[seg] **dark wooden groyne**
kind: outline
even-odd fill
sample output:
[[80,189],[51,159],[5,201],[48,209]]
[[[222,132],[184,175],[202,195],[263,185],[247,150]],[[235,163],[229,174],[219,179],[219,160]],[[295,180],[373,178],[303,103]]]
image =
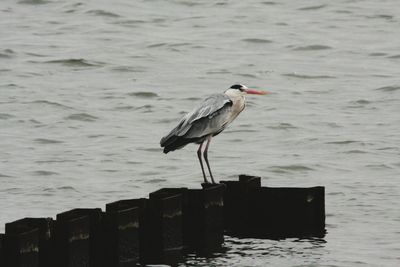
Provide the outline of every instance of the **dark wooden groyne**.
[[206,256],[223,249],[224,234],[241,237],[280,239],[290,237],[322,237],[325,233],[325,224],[324,187],[298,188],[281,188],[261,187],[261,177],[239,175],[239,181],[221,181],[220,185],[204,184],[202,189],[174,188],[164,188],[149,194],[149,198],[121,200],[106,204],[105,212],[98,208],[79,208],[57,214],[56,219],[48,218],[26,218],[6,224],[5,234],[0,234],[0,266],[9,267],[126,267],[150,264],[165,264],[174,265],[184,261],[185,253],[195,253]]

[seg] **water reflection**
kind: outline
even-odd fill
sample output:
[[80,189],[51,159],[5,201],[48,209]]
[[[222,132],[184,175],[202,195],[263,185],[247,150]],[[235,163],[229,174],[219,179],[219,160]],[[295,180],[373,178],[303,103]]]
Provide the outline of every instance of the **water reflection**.
[[320,258],[325,253],[325,246],[327,242],[324,238],[313,237],[299,238],[294,238],[279,240],[244,238],[240,238],[225,236],[225,240],[224,251],[210,255],[209,257],[200,257],[193,254],[189,254],[185,263],[183,263],[179,266],[226,266],[230,265],[235,266],[265,266],[269,263],[283,262],[286,258],[288,260],[294,257],[311,258],[315,260]]

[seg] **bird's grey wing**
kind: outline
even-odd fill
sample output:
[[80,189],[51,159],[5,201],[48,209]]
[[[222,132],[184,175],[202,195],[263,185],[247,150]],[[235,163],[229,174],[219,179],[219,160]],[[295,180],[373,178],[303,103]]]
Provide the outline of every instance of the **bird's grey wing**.
[[211,134],[215,135],[223,131],[229,122],[231,115],[232,104],[228,102],[223,107],[207,116],[201,118],[197,120],[192,123],[190,129],[185,133],[185,138],[197,138],[206,136]]
[[[232,104],[231,100],[224,94],[214,94],[205,99],[200,105],[184,116],[176,127],[168,134],[161,139],[160,143],[162,145],[169,139],[174,136],[182,136],[186,134],[192,127],[194,123],[204,118],[213,117],[222,109],[226,106],[231,106]],[[196,135],[191,130],[191,136]],[[200,128],[198,125],[196,128]]]

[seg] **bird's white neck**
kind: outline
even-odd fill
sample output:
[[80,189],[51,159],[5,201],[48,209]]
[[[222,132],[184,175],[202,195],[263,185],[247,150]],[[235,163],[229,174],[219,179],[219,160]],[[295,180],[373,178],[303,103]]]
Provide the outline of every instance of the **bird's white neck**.
[[236,89],[229,89],[225,91],[225,94],[229,97],[232,102],[232,110],[231,115],[229,119],[229,123],[230,122],[237,117],[242,110],[244,109],[245,105],[245,95],[246,93]]
[[245,100],[245,95],[246,93],[236,89],[229,89],[224,92],[234,103],[240,99]]

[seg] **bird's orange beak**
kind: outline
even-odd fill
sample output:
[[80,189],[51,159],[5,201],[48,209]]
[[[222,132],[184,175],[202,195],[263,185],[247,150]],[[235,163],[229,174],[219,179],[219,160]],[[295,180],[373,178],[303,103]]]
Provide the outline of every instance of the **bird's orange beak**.
[[264,91],[252,89],[246,89],[244,90],[247,94],[251,94],[264,95],[268,93],[267,91]]

